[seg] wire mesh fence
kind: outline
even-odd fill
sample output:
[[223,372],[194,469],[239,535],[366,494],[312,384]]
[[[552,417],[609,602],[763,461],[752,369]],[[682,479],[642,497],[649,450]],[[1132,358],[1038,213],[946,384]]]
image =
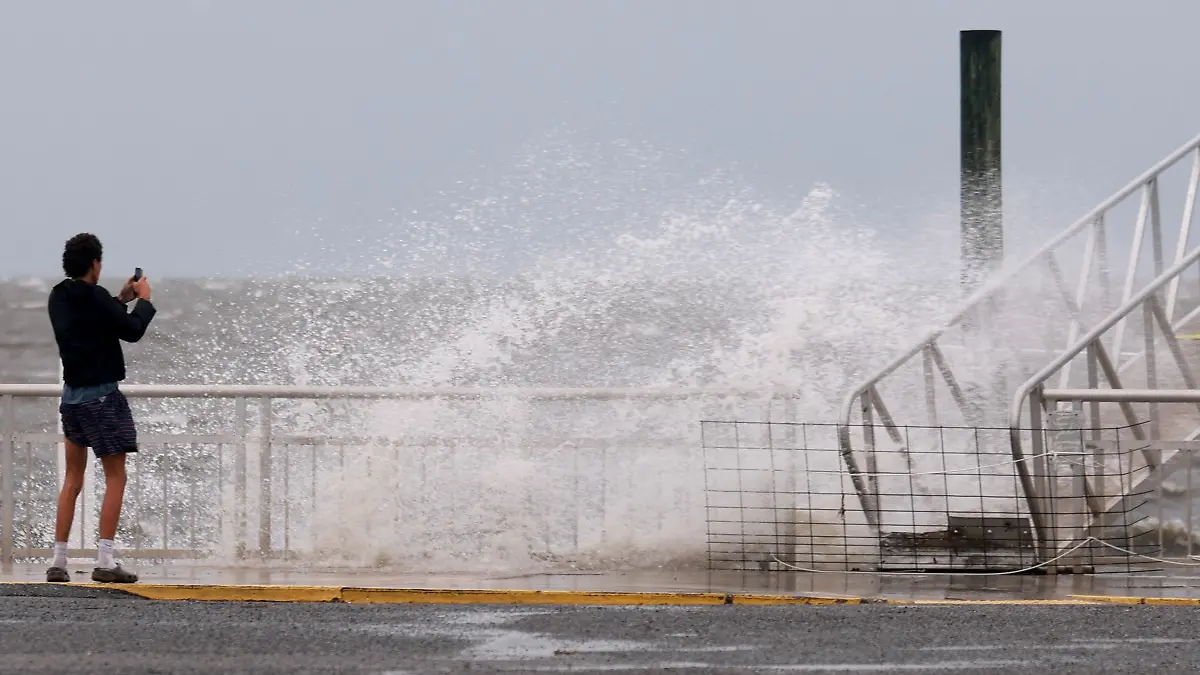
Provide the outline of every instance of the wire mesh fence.
[[1135,439],[1132,428],[1080,429],[1077,417],[1051,415],[1051,428],[1016,430],[1023,435],[1040,434],[1042,453],[1024,457],[1036,488],[1031,496],[1023,489],[1011,451],[1011,429],[967,427],[900,427],[900,443],[880,442],[858,465],[875,469],[863,475],[869,498],[861,502],[845,469],[836,424],[720,421],[702,421],[708,566],[718,570],[966,572],[1138,572],[1194,564],[1191,516],[1191,486],[1193,443],[1170,444],[1184,450],[1175,466],[1158,466],[1159,480],[1144,481],[1145,461],[1134,461],[1136,455],[1153,457],[1165,444]]

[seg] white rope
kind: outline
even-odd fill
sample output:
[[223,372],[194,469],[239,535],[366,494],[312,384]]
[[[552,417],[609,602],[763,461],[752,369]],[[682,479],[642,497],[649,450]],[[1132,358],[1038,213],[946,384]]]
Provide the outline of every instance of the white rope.
[[[1014,570],[998,572],[961,572],[967,576],[1001,576],[1027,573],[1050,565],[1070,555],[1090,542],[1094,542],[1132,557],[1141,558],[1162,564],[1186,567],[1200,567],[1200,562],[1191,563],[1173,560],[1162,559],[1128,550],[1095,537],[1089,536],[1054,558],[1029,567]],[[782,561],[772,552],[771,557],[773,561],[791,570],[809,573],[848,574],[854,574],[880,576],[928,576],[932,573],[921,572],[857,571],[818,570],[800,567]],[[1190,559],[1200,561],[1200,555],[1191,555]]]
[[[792,570],[813,573],[854,574],[881,576],[929,576],[929,573],[917,572],[886,572],[817,570],[804,568],[788,564],[778,559],[775,554],[771,554],[771,558],[776,562]],[[1002,576],[1026,573],[1049,565],[1071,554],[1088,543],[1090,536],[1056,557],[1029,567],[1016,570],[998,572],[964,573],[973,576]]]
[[[1188,567],[1200,567],[1200,562],[1192,563],[1162,559],[1151,556],[1130,551],[1105,541],[1096,538],[1092,538],[1098,543],[1109,548],[1133,557],[1137,557],[1164,564]],[[1189,557],[1195,561],[1198,557],[1194,555]]]
[[[1025,457],[1020,460],[1010,460],[993,464],[978,465],[962,469],[922,472],[858,472],[858,476],[872,477],[921,476],[966,474],[977,473],[980,469],[1008,466],[1014,466],[1019,463],[1045,457],[1061,456],[1065,453],[1042,453],[1042,454]],[[846,470],[841,469],[837,470],[808,470],[804,473],[815,474],[843,474]],[[985,477],[1010,477],[997,474],[990,474]],[[1082,453],[1069,453],[1073,454],[1084,454]]]

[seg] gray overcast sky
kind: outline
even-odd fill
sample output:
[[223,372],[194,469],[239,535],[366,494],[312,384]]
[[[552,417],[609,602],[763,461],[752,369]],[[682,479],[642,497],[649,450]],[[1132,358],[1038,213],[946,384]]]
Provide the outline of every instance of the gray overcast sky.
[[[735,167],[751,186],[783,202],[798,202],[816,181],[826,181],[886,226],[956,205],[958,30],[971,27],[1004,30],[1006,185],[1064,220],[1081,212],[1200,130],[1195,31],[1200,24],[1200,3],[1185,0],[821,1],[496,1],[238,0],[59,2],[2,1],[0,9],[0,275],[56,275],[61,241],[78,230],[94,230],[106,241],[109,265],[141,265],[159,276],[234,275],[281,272],[318,260],[329,246],[329,260],[368,259],[381,241],[404,236],[406,213],[449,213],[457,186],[492,181],[530,141],[562,127],[600,144],[623,139],[678,153],[703,170]],[[553,217],[542,226],[553,238]]]

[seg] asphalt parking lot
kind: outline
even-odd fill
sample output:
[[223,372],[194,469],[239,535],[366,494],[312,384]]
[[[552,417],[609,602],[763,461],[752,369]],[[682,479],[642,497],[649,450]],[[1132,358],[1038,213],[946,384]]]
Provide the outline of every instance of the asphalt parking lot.
[[93,597],[0,597],[0,673],[359,673],[620,672],[989,673],[1159,673],[1200,672],[1196,632],[1197,608],[1117,605],[785,606],[642,607],[415,605],[364,606],[339,603],[236,603],[155,601],[98,593]]

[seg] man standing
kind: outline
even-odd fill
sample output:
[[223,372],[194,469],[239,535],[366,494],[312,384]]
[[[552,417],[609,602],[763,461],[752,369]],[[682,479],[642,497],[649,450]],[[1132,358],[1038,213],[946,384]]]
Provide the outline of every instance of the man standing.
[[[98,285],[102,264],[102,245],[96,236],[83,232],[66,241],[61,264],[67,277],[52,289],[47,308],[62,362],[64,383],[60,411],[66,446],[66,475],[58,501],[53,562],[47,572],[47,582],[70,582],[67,566],[68,537],[72,526],[77,498],[83,486],[88,446],[102,462],[106,491],[100,511],[98,556],[92,579],[97,582],[134,583],[138,576],[119,567],[114,544],[126,483],[125,454],[137,451],[136,429],[127,400],[119,390],[118,383],[126,377],[121,341],[136,342],[142,338],[156,311],[150,300],[152,291],[146,278],[128,280],[116,299]],[[125,304],[137,298],[137,305],[129,313]]]

